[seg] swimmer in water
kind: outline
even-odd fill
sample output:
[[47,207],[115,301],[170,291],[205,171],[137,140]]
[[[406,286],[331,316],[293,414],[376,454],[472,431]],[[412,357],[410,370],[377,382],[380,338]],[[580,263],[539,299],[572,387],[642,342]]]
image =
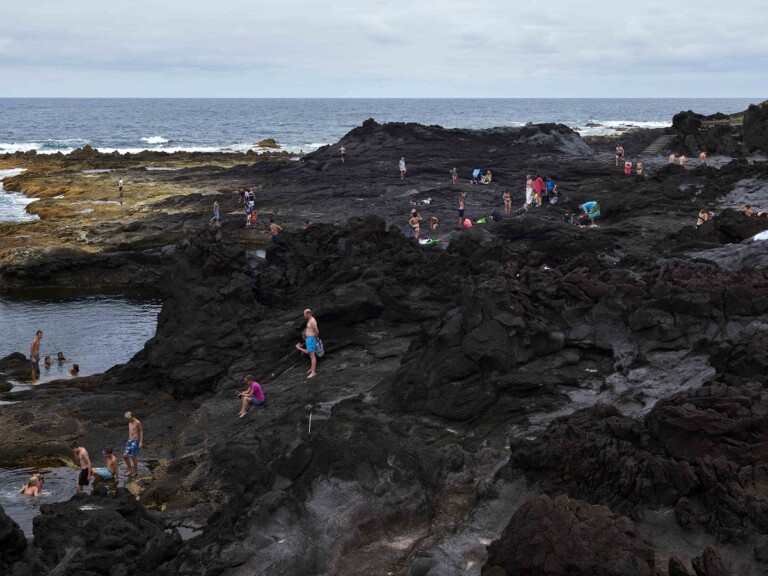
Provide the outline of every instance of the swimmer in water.
[[20,488],[19,493],[25,496],[36,496],[40,495],[40,491],[41,485],[40,478],[36,475],[32,475],[26,484]]
[[71,369],[70,371],[70,375],[73,376],[78,376],[79,374],[79,365],[77,364],[73,364]]

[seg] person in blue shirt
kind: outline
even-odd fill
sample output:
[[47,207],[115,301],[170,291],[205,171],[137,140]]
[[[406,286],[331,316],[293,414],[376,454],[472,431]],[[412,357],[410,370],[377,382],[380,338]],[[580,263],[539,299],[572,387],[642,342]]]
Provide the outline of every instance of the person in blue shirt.
[[556,183],[547,175],[545,182],[546,190],[546,201],[553,204],[557,202],[557,196],[558,196]]
[[600,207],[597,201],[590,201],[581,205],[580,208],[584,213],[582,217],[582,225],[585,226],[588,221],[590,226],[591,227],[596,227],[595,220],[601,216]]

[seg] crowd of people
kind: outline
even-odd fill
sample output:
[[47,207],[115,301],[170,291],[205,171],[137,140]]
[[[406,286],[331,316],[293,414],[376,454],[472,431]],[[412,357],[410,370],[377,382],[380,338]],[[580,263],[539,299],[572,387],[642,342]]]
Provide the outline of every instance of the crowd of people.
[[[43,335],[43,330],[37,330],[35,335],[30,345],[29,359],[31,374],[33,382],[37,381],[41,373],[40,362],[40,351]],[[53,362],[50,355],[46,355],[43,360],[43,366],[46,371],[50,370],[53,366]],[[69,373],[72,377],[79,376],[80,371],[78,363],[73,363],[70,368]],[[68,360],[60,350],[56,356],[56,362],[60,367]]]

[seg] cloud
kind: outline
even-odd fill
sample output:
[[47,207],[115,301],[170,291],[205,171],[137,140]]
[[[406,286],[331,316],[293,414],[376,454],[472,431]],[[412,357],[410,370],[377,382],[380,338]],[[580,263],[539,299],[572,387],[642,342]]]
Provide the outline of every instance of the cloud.
[[[635,6],[600,0],[590,0],[577,4],[563,0],[548,0],[523,6],[503,0],[399,0],[320,3],[307,0],[206,2],[198,0],[156,2],[115,0],[107,4],[93,0],[38,0],[3,6],[4,27],[0,30],[0,75],[17,78],[17,84],[0,83],[0,95],[43,96],[61,88],[67,73],[81,80],[78,86],[65,86],[68,95],[103,95],[106,75],[122,76],[144,91],[141,95],[206,95],[297,96],[538,96],[544,80],[575,95],[603,96],[610,81],[610,91],[639,90],[636,95],[692,95],[689,90],[710,83],[724,94],[752,96],[768,91],[768,81],[758,71],[765,66],[768,40],[763,33],[768,19],[756,1],[734,0],[726,4],[704,0],[687,9],[656,0]],[[698,79],[693,85],[671,79],[675,74]],[[736,93],[736,87],[752,86],[751,94]],[[644,77],[640,85],[630,79]],[[180,85],[185,93],[174,94]]]

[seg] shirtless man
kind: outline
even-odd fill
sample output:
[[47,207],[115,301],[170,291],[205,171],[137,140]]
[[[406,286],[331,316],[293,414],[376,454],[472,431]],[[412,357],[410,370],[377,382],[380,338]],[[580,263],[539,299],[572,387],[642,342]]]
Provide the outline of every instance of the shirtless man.
[[505,215],[510,216],[512,208],[511,196],[509,190],[505,190],[503,194],[503,198]]
[[643,162],[638,160],[636,164],[636,174],[639,176],[643,175],[644,169],[644,167]]
[[270,223],[269,227],[270,231],[270,239],[273,243],[277,241],[278,233],[283,230],[282,227],[275,223],[274,218],[270,218]]
[[34,377],[36,372],[39,372],[40,346],[41,341],[43,334],[42,330],[37,330],[36,334],[31,343],[30,348],[30,365],[32,372],[32,376]]
[[346,152],[346,148],[343,146],[342,146],[339,148],[339,152],[342,164],[343,163],[345,163]]
[[677,159],[677,154],[674,152],[672,152],[668,158],[668,164],[672,164],[676,163]]
[[465,204],[466,192],[462,192],[459,197],[459,205],[458,209],[459,223],[459,227],[460,229],[463,225],[464,220]]
[[72,442],[70,445],[74,458],[80,469],[78,480],[77,491],[78,494],[82,494],[84,486],[88,485],[92,476],[91,462],[87,450],[79,446],[77,442]]
[[125,412],[124,417],[128,425],[128,433],[129,437],[125,444],[124,457],[127,467],[126,477],[134,476],[138,476],[137,459],[140,453],[140,449],[143,448],[143,428],[141,422],[130,412]]
[[306,348],[302,348],[300,344],[296,343],[296,349],[309,355],[311,364],[308,373],[307,379],[311,378],[316,376],[316,356],[315,351],[317,348],[317,342],[319,338],[319,328],[311,310],[305,308],[303,315],[307,322],[306,327],[304,332],[305,336],[305,344]]
[[620,161],[621,161],[623,157],[625,152],[623,146],[620,144],[616,146],[615,151],[615,164],[618,168]]
[[708,158],[706,150],[702,150],[699,155],[699,164],[702,165],[708,165]]
[[686,157],[684,154],[679,157],[679,163],[682,167],[683,166],[686,164]]
[[118,459],[113,453],[113,449],[108,447],[104,449],[103,454],[105,458],[106,467],[93,468],[92,475],[94,479],[94,486],[97,478],[100,482],[101,481],[114,483],[115,488],[117,485],[119,480],[118,473]]

